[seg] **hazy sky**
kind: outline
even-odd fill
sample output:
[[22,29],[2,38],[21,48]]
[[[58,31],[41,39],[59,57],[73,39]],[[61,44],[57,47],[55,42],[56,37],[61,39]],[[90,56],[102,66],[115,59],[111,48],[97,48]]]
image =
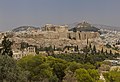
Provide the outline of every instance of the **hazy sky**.
[[0,31],[7,30],[17,27],[25,25],[30,25],[39,27],[47,23],[58,24],[70,24],[76,22],[80,22],[83,20],[85,20],[91,23],[96,24],[102,24],[116,26],[120,26],[120,0],[0,0]]

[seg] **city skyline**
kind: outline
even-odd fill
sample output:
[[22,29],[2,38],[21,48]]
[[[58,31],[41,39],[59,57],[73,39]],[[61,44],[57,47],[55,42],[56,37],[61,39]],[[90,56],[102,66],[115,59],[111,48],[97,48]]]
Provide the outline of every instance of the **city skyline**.
[[39,27],[43,25],[48,23],[57,24],[70,24],[76,22],[80,22],[84,20],[85,20],[93,24],[102,24],[114,26],[120,26],[119,20],[120,22],[120,15],[119,17],[120,12],[120,8],[119,10],[120,4],[119,6],[120,1],[118,0],[97,0],[89,0],[91,1],[85,0],[47,0],[9,0],[0,0],[0,31],[10,30],[11,29],[21,26],[27,25]]

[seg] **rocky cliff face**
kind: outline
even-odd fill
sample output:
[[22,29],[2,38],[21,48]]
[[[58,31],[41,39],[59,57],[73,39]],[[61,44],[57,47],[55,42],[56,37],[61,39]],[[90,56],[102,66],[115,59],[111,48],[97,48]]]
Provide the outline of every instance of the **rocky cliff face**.
[[[67,25],[63,26],[57,25],[48,24],[41,28],[43,29],[39,30],[37,29],[39,28],[30,27],[26,26],[28,27],[20,27],[13,30],[12,35],[11,37],[14,42],[15,42],[14,44],[15,48],[20,48],[20,45],[19,45],[22,41],[27,43],[31,45],[35,45],[39,47],[41,46],[42,47],[46,47],[52,45],[50,46],[55,46],[57,48],[63,48],[68,45],[75,45],[75,46],[77,45],[78,47],[82,47],[87,44],[87,40],[89,39],[89,41],[93,39],[99,38],[99,34],[100,35],[98,32],[90,31],[79,31],[73,32],[75,31],[70,31],[69,32],[68,27]],[[82,23],[80,24],[78,24],[77,28],[80,28],[89,27],[87,26],[91,27],[91,25],[87,23],[86,24]]]
[[31,45],[37,45],[39,48],[39,46],[43,47],[50,46],[50,45],[54,46],[58,48],[62,48],[68,45],[78,45],[78,47],[80,47],[86,44],[87,39],[94,39],[99,37],[99,33],[97,32],[90,32],[92,31],[82,32],[78,31],[76,32],[72,31],[68,31],[68,27],[67,26],[51,25],[46,25],[43,27],[42,28],[41,32],[40,30],[38,31],[33,31],[29,32],[31,31],[27,32],[29,31],[23,32],[16,32],[13,37],[12,39],[17,43],[21,43],[19,42],[24,41],[30,44]]

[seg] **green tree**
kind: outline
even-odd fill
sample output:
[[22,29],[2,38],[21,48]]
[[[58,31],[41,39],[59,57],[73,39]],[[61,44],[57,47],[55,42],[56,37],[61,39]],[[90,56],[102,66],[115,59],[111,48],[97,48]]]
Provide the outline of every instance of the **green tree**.
[[54,54],[54,48],[52,48],[51,44],[49,47],[45,47],[45,50],[49,56]]
[[55,74],[54,76],[52,76],[49,80],[49,82],[58,82],[59,80]]
[[105,54],[108,55],[108,52],[106,48]]
[[90,75],[94,80],[94,81],[98,81],[100,76],[97,70],[93,69],[88,69],[88,72]]
[[50,65],[53,69],[53,73],[56,75],[59,80],[59,82],[63,82],[62,81],[65,75],[65,71],[67,67],[67,62],[61,59],[50,57],[49,56],[47,61],[51,64]]
[[1,52],[2,55],[7,55],[11,57],[12,57],[13,53],[11,47],[13,43],[13,42],[10,41],[7,36],[4,36],[2,43],[2,47]]
[[88,46],[86,46],[81,50],[86,54],[88,54],[90,50]]
[[109,54],[112,55],[113,55],[112,51],[111,49]]
[[74,73],[76,70],[77,69],[81,68],[82,66],[82,64],[74,62],[70,62],[70,63],[66,70],[69,71],[69,70]]
[[105,73],[103,74],[106,80],[106,82],[120,82],[120,71],[111,71],[107,73]]
[[21,42],[20,45],[21,43],[21,50],[23,50],[23,49],[28,47],[29,45],[29,44],[25,42]]
[[102,46],[101,53],[103,54],[104,53],[103,48]]
[[76,74],[75,75],[78,81],[79,82],[93,82],[93,78],[91,77],[87,71],[87,70],[81,68],[76,70]]
[[96,52],[96,46],[94,45],[92,50],[92,54],[96,54],[97,50]]
[[65,76],[63,82],[77,82],[75,75],[76,68],[77,69],[78,69],[82,67],[83,66],[79,63],[73,62],[69,62],[69,64],[65,72],[66,75]]
[[23,69],[26,71],[28,71],[30,73],[28,77],[28,80],[31,81],[46,81],[47,79],[47,81],[51,78],[53,73],[52,70],[52,69],[49,65],[49,63],[46,63],[46,58],[39,55],[35,56],[30,55],[28,56],[27,56],[18,61],[18,65]]
[[65,72],[64,72],[66,67],[65,66],[64,64],[60,63],[54,63],[53,68],[54,73],[56,74],[59,79],[59,82],[62,82],[64,75],[65,77]]
[[34,81],[49,81],[49,79],[53,76],[52,67],[51,69],[48,63],[42,63],[41,65],[37,66],[33,69],[33,74],[34,74],[32,78]]
[[89,47],[91,50],[92,48],[92,46],[90,42]]
[[27,77],[28,73],[26,71],[20,70],[22,69],[17,66],[16,61],[7,55],[0,55],[0,82],[26,82],[27,81]]
[[82,64],[82,68],[87,69],[85,70],[91,69],[95,69],[95,66],[93,64],[87,63],[86,64]]

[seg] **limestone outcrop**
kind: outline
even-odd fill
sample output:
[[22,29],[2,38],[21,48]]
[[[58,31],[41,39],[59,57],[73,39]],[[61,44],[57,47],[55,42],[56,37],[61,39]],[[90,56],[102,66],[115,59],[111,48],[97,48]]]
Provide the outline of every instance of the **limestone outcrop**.
[[82,31],[83,32],[77,31],[78,32],[70,31],[69,32],[68,27],[67,25],[63,26],[57,25],[48,24],[44,26],[44,28],[43,26],[41,30],[35,31],[33,31],[29,32],[31,31],[20,33],[16,32],[13,37],[13,40],[17,43],[21,43],[19,42],[24,41],[32,45],[35,45],[43,47],[49,46],[52,45],[50,46],[55,46],[57,48],[63,48],[68,45],[77,45],[79,46],[77,47],[82,46],[87,43],[87,41],[86,43],[87,39],[93,39],[98,38],[100,34],[97,32],[90,32],[92,31],[88,32],[90,31],[86,32]]

